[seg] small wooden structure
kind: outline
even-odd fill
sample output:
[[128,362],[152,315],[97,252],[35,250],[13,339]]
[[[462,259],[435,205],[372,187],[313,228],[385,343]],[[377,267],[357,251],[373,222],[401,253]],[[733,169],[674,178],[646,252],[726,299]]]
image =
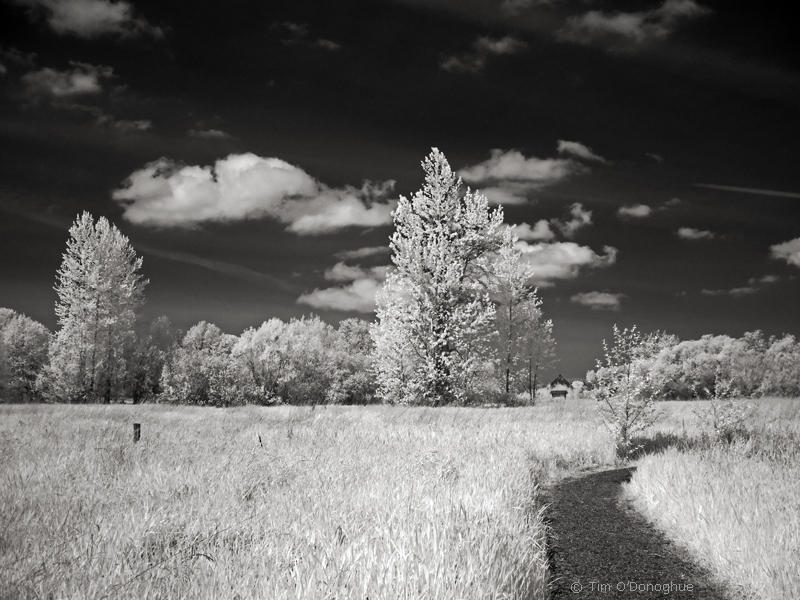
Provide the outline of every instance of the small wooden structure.
[[548,385],[551,397],[552,398],[561,398],[566,399],[571,386],[570,382],[560,374]]

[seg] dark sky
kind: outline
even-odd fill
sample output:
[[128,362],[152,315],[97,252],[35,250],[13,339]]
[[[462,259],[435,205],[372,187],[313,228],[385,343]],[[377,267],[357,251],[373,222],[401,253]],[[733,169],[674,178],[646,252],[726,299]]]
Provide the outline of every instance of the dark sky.
[[182,328],[204,318],[235,334],[272,316],[285,318],[315,311],[332,322],[350,315],[372,319],[368,307],[389,255],[381,252],[341,253],[386,245],[391,229],[386,223],[393,198],[413,193],[421,183],[419,161],[435,145],[471,185],[515,202],[504,207],[508,223],[530,225],[521,231],[523,252],[538,269],[545,311],[554,319],[563,374],[578,378],[589,368],[613,322],[669,331],[685,338],[762,328],[767,334],[800,333],[800,62],[794,22],[784,4],[693,1],[611,2],[576,0],[466,0],[226,2],[116,2],[105,0],[18,0],[0,3],[0,302],[54,327],[52,284],[71,220],[83,209],[113,219],[143,254],[149,285],[146,318],[165,313]]

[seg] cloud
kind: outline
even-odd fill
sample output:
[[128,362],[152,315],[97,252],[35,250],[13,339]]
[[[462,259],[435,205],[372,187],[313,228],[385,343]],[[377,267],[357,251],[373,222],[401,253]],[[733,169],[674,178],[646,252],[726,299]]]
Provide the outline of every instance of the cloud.
[[550,241],[556,236],[550,227],[550,223],[546,219],[541,219],[535,223],[533,227],[527,223],[523,223],[512,226],[512,232],[518,239],[528,241]]
[[776,283],[780,280],[780,276],[767,274],[759,278],[755,277],[748,279],[748,285],[753,286],[759,284],[771,284]]
[[375,309],[375,297],[382,284],[374,279],[358,279],[346,286],[321,289],[316,289],[312,292],[301,295],[297,300],[298,303],[308,305],[318,309],[329,309],[348,312],[372,313]]
[[335,253],[335,256],[343,260],[349,260],[366,258],[383,254],[388,254],[390,250],[389,246],[370,246],[368,247],[363,247],[351,250],[346,250]]
[[558,153],[571,155],[589,161],[593,161],[603,163],[607,163],[606,159],[592,151],[592,149],[582,143],[574,141],[558,140],[557,145],[557,149]]
[[552,4],[556,0],[502,0],[500,9],[510,15],[516,15],[525,10],[533,6],[547,6]]
[[656,162],[660,164],[664,162],[664,158],[661,154],[650,152],[648,152],[644,155]]
[[505,182],[499,185],[481,187],[479,191],[486,196],[490,204],[497,205],[516,205],[528,203],[528,195],[529,187],[525,184],[521,184],[517,182]]
[[97,119],[97,123],[101,125],[108,125],[122,132],[138,132],[150,130],[152,127],[152,121],[145,119],[135,120],[117,119],[108,115],[103,115]]
[[281,34],[281,42],[285,45],[300,45],[320,48],[329,51],[337,51],[343,48],[341,44],[332,40],[324,38],[313,38],[310,34],[308,23],[285,21],[278,23],[274,23],[270,28],[279,30]]
[[700,294],[708,296],[717,296],[728,295],[738,297],[754,294],[758,292],[757,288],[750,286],[746,286],[744,287],[737,287],[729,289],[702,289]]
[[34,99],[48,98],[55,99],[60,99],[85,95],[92,95],[99,94],[102,90],[102,81],[113,77],[113,68],[105,66],[98,66],[74,61],[70,63],[71,69],[61,71],[50,68],[46,68],[29,72],[22,76],[22,82],[25,88],[25,92],[28,97]]
[[557,36],[560,40],[585,45],[600,45],[612,50],[630,50],[638,46],[668,38],[681,22],[708,14],[711,11],[693,0],[665,0],[661,6],[645,11],[608,13],[597,10],[593,10],[580,15],[569,17]]
[[108,34],[115,34],[125,37],[134,37],[147,34],[158,39],[164,35],[162,29],[152,25],[143,18],[135,16],[132,4],[123,0],[13,0],[16,4],[28,7],[32,16],[43,15],[48,25],[58,34],[69,34],[84,38],[93,38]]
[[771,258],[785,260],[788,264],[800,267],[800,237],[778,244],[770,246]]
[[577,202],[571,205],[570,210],[571,219],[567,221],[552,220],[553,225],[557,227],[566,238],[573,238],[577,231],[588,225],[592,224],[592,211],[586,210],[581,203]]
[[615,264],[618,252],[616,248],[609,246],[603,248],[604,255],[599,255],[587,246],[582,246],[570,241],[562,242],[529,244],[521,240],[516,244],[522,255],[523,259],[534,268],[534,281],[542,287],[552,285],[552,280],[559,279],[575,279],[582,268],[601,268]]
[[642,204],[636,204],[634,205],[620,206],[616,213],[621,217],[630,218],[644,218],[650,216],[653,212],[650,206]]
[[331,281],[354,281],[360,279],[374,279],[377,281],[384,281],[390,267],[385,265],[364,268],[359,265],[348,265],[343,262],[338,262],[332,267],[326,270],[324,274],[325,279]]
[[451,55],[445,58],[440,62],[440,66],[443,70],[456,73],[476,73],[483,70],[491,56],[516,54],[526,48],[526,43],[512,36],[506,36],[494,39],[487,36],[481,36],[474,41],[470,50],[460,55]]
[[677,234],[680,238],[688,240],[695,240],[712,239],[716,236],[714,233],[708,230],[702,230],[690,227],[681,227],[677,230]]
[[476,183],[490,181],[508,181],[524,183],[536,187],[541,187],[554,184],[576,174],[586,172],[586,168],[579,163],[569,158],[559,158],[541,159],[533,156],[525,157],[520,151],[512,150],[491,149],[490,158],[474,165],[465,167],[459,171],[459,175],[468,183]]
[[113,191],[112,198],[124,206],[124,218],[134,224],[165,227],[192,226],[205,222],[228,222],[266,217],[272,218],[286,225],[287,230],[303,235],[321,234],[352,226],[369,227],[390,224],[394,201],[385,200],[395,185],[393,181],[378,183],[367,181],[360,187],[331,188],[313,178],[302,169],[278,158],[263,158],[251,153],[233,154],[219,160],[212,166],[182,166],[163,157],[132,173],[120,188]]
[[190,137],[205,139],[228,139],[232,137],[229,133],[219,129],[209,128],[211,129],[190,129],[188,133]]
[[800,193],[796,192],[772,190],[768,189],[733,186],[703,183],[697,183],[693,186],[703,188],[740,193],[755,195],[760,195],[772,197],[795,198],[800,198]]
[[593,310],[602,310],[619,311],[622,299],[626,297],[625,294],[594,291],[589,292],[574,294],[570,299],[571,302],[590,307]]

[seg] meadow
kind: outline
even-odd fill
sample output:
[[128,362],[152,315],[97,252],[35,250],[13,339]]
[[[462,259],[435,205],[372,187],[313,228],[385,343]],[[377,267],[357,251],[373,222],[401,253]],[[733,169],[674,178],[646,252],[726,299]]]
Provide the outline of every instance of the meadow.
[[[0,406],[0,451],[4,457],[0,479],[0,587],[9,597],[130,598],[157,597],[312,599],[339,598],[546,598],[547,573],[544,533],[536,486],[569,468],[593,467],[613,461],[609,439],[590,407],[582,403],[567,407],[555,405],[529,409],[287,407],[222,409],[153,405],[131,406]],[[132,444],[133,421],[142,423],[142,441]]]
[[[368,598],[448,599],[547,599],[546,529],[537,490],[565,475],[615,464],[613,445],[591,402],[571,400],[528,408],[274,407],[205,408],[162,405],[0,405],[0,594],[9,598],[132,598],[151,597],[318,599]],[[739,596],[793,597],[800,536],[798,449],[800,404],[792,401],[757,401],[750,436],[721,445],[702,440],[702,420],[695,413],[704,403],[662,402],[663,415],[624,493],[636,507]],[[132,443],[132,422],[142,423],[142,441]]]

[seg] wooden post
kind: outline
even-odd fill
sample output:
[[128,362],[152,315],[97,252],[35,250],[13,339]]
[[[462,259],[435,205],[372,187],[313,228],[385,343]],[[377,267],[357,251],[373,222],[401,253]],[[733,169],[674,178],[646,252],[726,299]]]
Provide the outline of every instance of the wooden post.
[[133,426],[133,439],[134,443],[138,442],[140,440],[141,434],[141,424],[139,423],[134,423]]

